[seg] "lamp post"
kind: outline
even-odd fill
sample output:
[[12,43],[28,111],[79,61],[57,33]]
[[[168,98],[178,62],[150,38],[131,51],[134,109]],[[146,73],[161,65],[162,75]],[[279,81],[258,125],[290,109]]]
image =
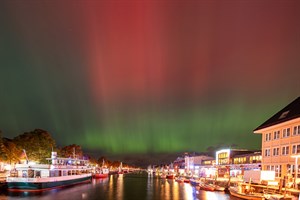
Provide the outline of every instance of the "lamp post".
[[296,188],[296,181],[298,174],[298,159],[300,156],[300,155],[294,155],[290,157],[296,158],[295,159],[295,171],[294,184],[294,188]]

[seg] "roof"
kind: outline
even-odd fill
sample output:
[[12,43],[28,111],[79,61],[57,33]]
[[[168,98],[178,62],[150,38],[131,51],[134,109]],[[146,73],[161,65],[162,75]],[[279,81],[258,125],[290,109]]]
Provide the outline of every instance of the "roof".
[[300,117],[300,95],[299,97],[285,107],[270,118],[254,130],[255,131],[265,128],[281,123],[294,119]]

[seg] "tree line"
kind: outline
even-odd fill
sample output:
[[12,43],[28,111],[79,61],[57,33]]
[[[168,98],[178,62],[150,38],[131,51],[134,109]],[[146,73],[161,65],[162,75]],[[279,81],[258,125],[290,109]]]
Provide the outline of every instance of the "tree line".
[[14,164],[19,163],[23,160],[35,161],[39,163],[49,163],[46,159],[51,157],[51,151],[56,151],[59,157],[63,157],[67,158],[76,156],[76,158],[84,158],[89,159],[91,163],[99,166],[103,166],[103,160],[107,167],[117,167],[120,165],[120,161],[110,161],[102,156],[97,159],[92,157],[88,155],[84,155],[83,151],[80,145],[74,144],[69,145],[62,147],[57,147],[55,141],[52,137],[50,133],[44,130],[40,129],[36,129],[30,132],[26,132],[11,139],[3,137],[1,130],[0,133],[0,160],[6,162],[10,164]]

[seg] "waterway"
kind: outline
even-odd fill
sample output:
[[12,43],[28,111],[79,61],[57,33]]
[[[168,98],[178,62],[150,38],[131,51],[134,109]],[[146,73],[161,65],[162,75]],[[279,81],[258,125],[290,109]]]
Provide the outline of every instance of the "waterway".
[[94,179],[89,183],[72,186],[58,189],[54,189],[39,193],[32,193],[24,192],[20,193],[4,192],[0,195],[1,200],[7,199],[14,200],[18,199],[27,200],[32,200],[36,199],[41,200],[111,200],[197,200],[195,199],[204,200],[222,200],[237,199],[224,192],[212,192],[199,190],[199,187],[192,186],[188,183],[179,183],[173,180],[161,179],[157,177],[148,176],[146,173],[131,173],[133,174],[116,175],[112,175],[108,178],[104,179]]

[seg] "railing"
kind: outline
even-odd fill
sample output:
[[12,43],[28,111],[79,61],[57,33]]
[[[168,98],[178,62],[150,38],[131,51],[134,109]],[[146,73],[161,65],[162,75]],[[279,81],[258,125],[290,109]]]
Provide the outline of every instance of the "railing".
[[53,177],[42,177],[38,178],[14,177],[7,177],[6,181],[9,182],[40,182],[51,181],[55,181],[70,180],[83,177],[90,177],[91,175],[91,173],[86,173],[88,174],[72,175],[63,176]]

